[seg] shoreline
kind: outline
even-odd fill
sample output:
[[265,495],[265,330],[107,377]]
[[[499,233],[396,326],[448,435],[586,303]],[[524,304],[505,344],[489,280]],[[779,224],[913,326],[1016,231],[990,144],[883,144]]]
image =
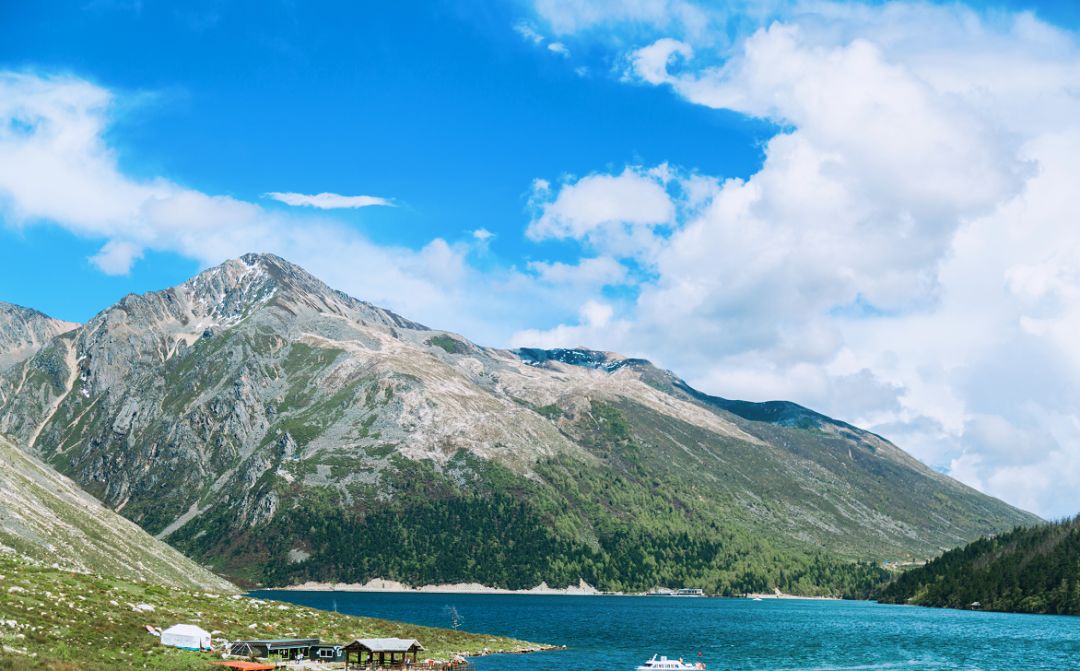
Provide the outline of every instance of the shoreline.
[[578,585],[564,588],[552,588],[543,582],[533,588],[525,589],[515,589],[498,588],[475,583],[438,584],[413,587],[397,581],[382,579],[373,579],[365,583],[335,583],[310,581],[296,585],[258,588],[264,590],[331,592],[363,592],[485,594],[562,596],[597,596],[604,593],[580,580]]
[[751,593],[739,598],[750,599],[773,600],[802,600],[825,601],[837,601],[844,600],[840,597],[822,596],[801,596],[778,592],[776,593]]
[[[359,592],[366,593],[467,594],[560,596],[651,596],[646,593],[623,593],[603,592],[580,580],[578,585],[561,588],[551,588],[544,582],[532,588],[522,589],[497,588],[477,583],[458,583],[411,586],[398,581],[376,578],[365,583],[321,582],[310,581],[296,585],[265,587],[258,587],[257,591]],[[700,597],[667,597],[672,598],[730,598],[772,600],[805,600],[828,601],[843,600],[839,597],[823,596],[800,596],[777,591],[772,593],[755,593],[728,597],[708,595]],[[658,599],[668,595],[657,595]]]

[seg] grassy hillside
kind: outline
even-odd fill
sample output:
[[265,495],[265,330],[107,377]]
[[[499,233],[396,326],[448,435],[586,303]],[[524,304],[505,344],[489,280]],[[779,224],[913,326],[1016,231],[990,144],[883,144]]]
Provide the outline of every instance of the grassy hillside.
[[40,563],[78,571],[149,581],[161,584],[212,590],[229,593],[237,591],[235,587],[148,534],[135,524],[103,506],[74,483],[37,459],[0,438],[0,549]]
[[1025,528],[983,539],[949,552],[923,566],[904,573],[881,591],[877,599],[884,603],[905,603],[927,606],[1032,613],[1080,614],[1080,516],[1071,520]]
[[0,555],[0,670],[111,671],[118,669],[147,669],[165,671],[206,670],[212,655],[165,648],[143,628],[146,624],[164,627],[181,622],[195,624],[213,633],[215,638],[237,639],[255,637],[315,637],[338,644],[359,637],[403,637],[419,639],[431,657],[446,659],[457,653],[475,654],[533,649],[535,645],[509,639],[336,614],[270,601],[174,588],[37,567],[6,555]]

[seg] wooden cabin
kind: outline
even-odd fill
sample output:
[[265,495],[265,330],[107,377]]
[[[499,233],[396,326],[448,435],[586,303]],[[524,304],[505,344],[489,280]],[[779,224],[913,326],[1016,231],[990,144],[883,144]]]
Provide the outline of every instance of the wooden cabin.
[[346,669],[397,669],[417,665],[417,654],[425,648],[415,639],[385,638],[377,639],[357,639],[344,647]]

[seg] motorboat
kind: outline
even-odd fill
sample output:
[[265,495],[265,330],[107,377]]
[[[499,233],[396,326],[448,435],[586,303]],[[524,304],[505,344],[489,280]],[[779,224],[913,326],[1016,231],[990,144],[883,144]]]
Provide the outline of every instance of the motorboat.
[[705,664],[700,662],[696,663],[689,663],[685,662],[681,659],[670,659],[665,656],[654,655],[652,658],[636,668],[636,671],[703,671],[705,668]]

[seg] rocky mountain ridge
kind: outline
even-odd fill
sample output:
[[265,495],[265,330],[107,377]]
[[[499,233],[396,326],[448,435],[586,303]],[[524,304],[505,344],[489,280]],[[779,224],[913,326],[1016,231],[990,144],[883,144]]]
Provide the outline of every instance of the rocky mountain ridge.
[[0,372],[32,356],[55,336],[78,327],[77,324],[54,319],[36,310],[0,301]]
[[[838,561],[927,557],[978,536],[1038,519],[970,489],[920,464],[886,440],[790,403],[749,404],[705,395],[645,361],[585,350],[503,350],[481,347],[456,334],[434,330],[334,290],[291,263],[270,255],[248,255],[205,271],[179,287],[125,298],[77,329],[57,336],[33,356],[0,375],[0,432],[13,437],[143,527],[232,576],[258,581],[400,579],[409,583],[482,581],[505,587],[578,583],[649,587],[664,581],[712,580],[717,592],[753,584],[742,574],[813,585],[832,569],[814,568],[818,552]],[[783,565],[806,567],[798,577],[781,576]]]

